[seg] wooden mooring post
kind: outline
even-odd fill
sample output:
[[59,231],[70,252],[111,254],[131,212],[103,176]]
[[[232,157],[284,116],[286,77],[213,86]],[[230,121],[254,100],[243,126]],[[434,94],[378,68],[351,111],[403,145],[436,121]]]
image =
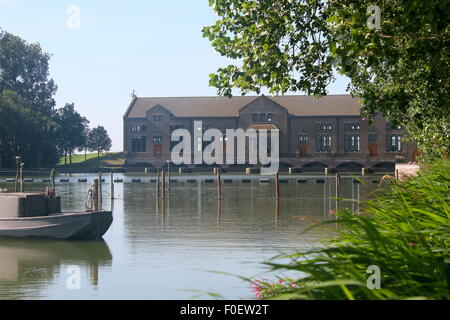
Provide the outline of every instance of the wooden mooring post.
[[93,186],[92,195],[93,207],[93,211],[98,211],[99,209],[99,181],[98,179],[94,179]]
[[220,171],[221,170],[217,169],[217,198],[220,199],[221,199],[221,176]]
[[340,192],[340,178],[339,173],[336,173],[335,180],[335,198],[336,198],[335,202],[336,212],[338,209],[338,199]]
[[98,209],[101,210],[102,208],[102,174],[103,173],[99,172],[98,185]]
[[165,195],[165,173],[163,169],[161,172],[161,195],[164,199]]
[[111,170],[110,177],[110,199],[113,200],[114,198],[114,184],[113,173]]
[[51,188],[54,193],[55,189],[55,169],[52,169],[50,175],[51,184]]

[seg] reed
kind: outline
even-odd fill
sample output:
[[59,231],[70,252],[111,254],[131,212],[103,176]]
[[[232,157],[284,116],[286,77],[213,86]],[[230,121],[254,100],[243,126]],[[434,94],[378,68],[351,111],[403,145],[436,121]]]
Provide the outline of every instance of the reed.
[[[265,263],[278,274],[288,270],[299,276],[292,278],[279,278],[277,282],[264,279],[252,280],[253,290],[257,298],[286,299],[450,299],[450,160],[444,159],[428,164],[417,176],[404,181],[391,180],[389,187],[377,190],[371,200],[361,203],[361,210],[356,213],[345,210],[336,212],[338,225],[336,238],[326,241],[325,245],[311,250],[277,257]],[[369,266],[378,266],[380,271],[380,289],[371,289],[366,285],[371,274],[366,271]],[[280,258],[288,258],[289,263],[279,263]]]

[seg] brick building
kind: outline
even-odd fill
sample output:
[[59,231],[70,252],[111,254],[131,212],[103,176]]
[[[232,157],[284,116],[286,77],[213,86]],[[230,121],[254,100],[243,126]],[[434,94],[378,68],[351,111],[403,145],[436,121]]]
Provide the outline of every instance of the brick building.
[[381,116],[375,117],[371,125],[360,114],[361,106],[357,100],[348,95],[331,95],[318,99],[309,96],[291,95],[289,96],[242,96],[230,98],[218,97],[157,97],[143,98],[134,96],[123,117],[123,140],[127,166],[162,166],[170,157],[170,151],[173,144],[170,140],[171,132],[178,128],[186,128],[194,135],[193,121],[202,121],[204,130],[211,128],[220,129],[224,134],[226,129],[279,129],[281,166],[291,166],[307,168],[316,167],[344,168],[349,167],[390,167],[398,160],[413,161],[417,155],[417,149],[413,146],[402,143],[403,128],[394,128]]

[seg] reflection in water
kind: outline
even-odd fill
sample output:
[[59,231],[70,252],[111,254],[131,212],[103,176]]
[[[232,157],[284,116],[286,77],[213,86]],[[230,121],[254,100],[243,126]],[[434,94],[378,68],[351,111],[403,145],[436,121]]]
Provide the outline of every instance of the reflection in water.
[[112,260],[112,255],[105,241],[88,242],[48,241],[0,239],[0,298],[16,299],[30,296],[34,297],[39,296],[39,291],[50,285],[59,276],[60,268],[63,264],[76,265],[87,270],[89,275],[90,285],[94,287],[98,286],[99,274],[99,267],[104,266],[111,266]]
[[220,229],[220,225],[221,209],[221,202],[220,197],[217,201],[217,231],[221,230]]
[[276,199],[275,210],[275,225],[277,228],[278,224],[279,218],[280,213],[279,208],[280,210],[279,205],[279,198]]
[[[173,183],[165,198],[156,197],[157,191],[156,183],[149,183],[147,175],[141,183],[121,182],[115,185],[116,200],[103,202],[107,209],[113,208],[114,221],[103,242],[82,242],[23,241],[0,239],[0,298],[37,298],[164,299],[186,299],[192,295],[184,290],[199,290],[219,293],[227,298],[234,299],[250,297],[250,290],[239,279],[207,272],[211,270],[251,277],[265,271],[260,263],[282,252],[305,249],[318,244],[324,238],[334,234],[334,225],[329,225],[303,233],[308,228],[327,219],[336,219],[329,211],[337,208],[335,180],[328,180],[324,183],[316,182],[316,177],[308,177],[307,183],[299,183],[295,180],[280,184],[280,199],[275,198],[274,182],[260,183],[258,179],[244,184],[240,180],[222,184],[222,193],[219,201],[215,184],[202,181]],[[57,192],[63,197],[63,210],[79,210],[84,208],[85,195],[91,183],[70,182],[57,184]],[[64,284],[67,278],[66,267],[73,264],[79,266],[88,274],[89,290],[82,290],[76,297]],[[358,199],[365,196],[373,186],[353,183],[352,177],[348,176],[341,180],[339,196],[345,199]],[[358,202],[339,200],[339,208],[358,209]],[[28,189],[43,190],[46,184],[30,184]],[[109,189],[106,185],[103,189],[103,199],[109,199]],[[89,175],[89,182],[98,175]],[[127,180],[131,177],[116,175]],[[112,265],[112,254],[116,258]],[[0,184],[0,188],[9,186]],[[79,176],[73,175],[75,181]]]

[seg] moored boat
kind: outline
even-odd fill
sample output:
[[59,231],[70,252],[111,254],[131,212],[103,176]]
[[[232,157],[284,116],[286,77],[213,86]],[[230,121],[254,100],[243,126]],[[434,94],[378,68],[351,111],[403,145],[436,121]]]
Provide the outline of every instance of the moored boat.
[[33,238],[47,238],[73,240],[99,240],[107,231],[113,221],[112,212],[99,210],[95,211],[71,212],[61,212],[61,203],[60,198],[40,193],[0,193],[0,237]]

